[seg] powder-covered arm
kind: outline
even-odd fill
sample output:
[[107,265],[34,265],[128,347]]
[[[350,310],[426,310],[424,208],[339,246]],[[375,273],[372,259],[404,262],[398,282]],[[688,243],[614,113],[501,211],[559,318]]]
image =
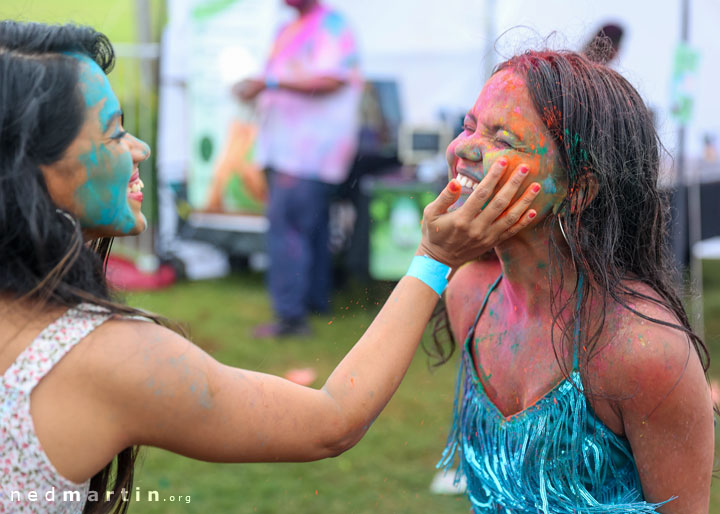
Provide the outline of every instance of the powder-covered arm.
[[[117,450],[132,444],[152,445],[201,460],[230,462],[312,460],[336,455],[349,448],[361,438],[395,391],[409,365],[438,297],[437,293],[416,277],[405,277],[399,283],[370,327],[334,371],[320,390],[300,386],[277,377],[221,364],[189,341],[166,329],[147,322],[121,320],[109,322],[99,329],[98,336],[106,338],[92,355],[94,375],[92,391],[104,424]],[[480,210],[504,172],[499,165],[476,190],[463,207],[451,213],[445,213],[457,196],[455,181],[424,212],[423,242],[417,252],[452,265],[462,263],[527,225],[534,211],[528,208],[535,194],[532,183],[516,202],[510,203],[526,176],[515,172],[478,217]]]

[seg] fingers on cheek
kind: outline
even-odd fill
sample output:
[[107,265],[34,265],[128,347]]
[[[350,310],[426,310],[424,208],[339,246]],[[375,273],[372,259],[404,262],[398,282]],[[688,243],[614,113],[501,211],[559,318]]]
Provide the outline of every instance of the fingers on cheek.
[[486,175],[489,170],[500,158],[504,158],[507,163],[505,167],[505,173],[510,173],[516,169],[522,162],[527,160],[526,156],[517,152],[506,150],[493,152],[487,152],[484,157],[484,171]]
[[508,213],[506,214],[505,215],[505,224],[508,228],[513,226],[518,221],[518,217],[516,214],[512,213]]

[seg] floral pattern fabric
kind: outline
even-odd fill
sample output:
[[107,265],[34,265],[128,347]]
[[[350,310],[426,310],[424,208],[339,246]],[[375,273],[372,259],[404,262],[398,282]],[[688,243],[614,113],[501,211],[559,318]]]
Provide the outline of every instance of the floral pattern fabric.
[[88,495],[89,480],[80,485],[61,476],[47,457],[36,435],[30,412],[30,395],[36,385],[75,345],[112,315],[102,308],[86,304],[71,309],[43,330],[40,334],[18,357],[0,379],[0,513],[81,513]]

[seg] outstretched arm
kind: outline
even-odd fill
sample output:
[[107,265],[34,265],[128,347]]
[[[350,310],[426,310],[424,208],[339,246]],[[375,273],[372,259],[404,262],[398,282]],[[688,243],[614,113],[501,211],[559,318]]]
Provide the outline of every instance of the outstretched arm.
[[[114,321],[101,328],[110,340],[103,341],[95,355],[99,404],[110,411],[107,419],[118,420],[118,445],[143,444],[156,446],[199,459],[213,461],[291,461],[312,460],[336,455],[349,448],[359,440],[392,396],[409,365],[439,295],[417,278],[405,277],[399,283],[367,331],[333,372],[321,390],[303,387],[274,376],[230,367],[219,363],[193,344],[171,331],[146,322],[132,321]],[[462,208],[450,213],[445,212],[457,197],[460,188],[454,180],[437,200],[425,208],[422,241],[418,251],[455,267],[480,254],[498,242],[512,235],[529,223],[534,211],[527,210],[536,193],[530,188],[510,207],[510,202],[525,177],[517,171],[480,213],[504,170],[497,164]]]

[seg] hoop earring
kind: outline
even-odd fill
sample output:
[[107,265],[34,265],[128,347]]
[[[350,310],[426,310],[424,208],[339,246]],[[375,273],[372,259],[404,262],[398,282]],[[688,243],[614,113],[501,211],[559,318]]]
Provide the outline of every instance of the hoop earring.
[[562,219],[559,215],[557,218],[560,229],[563,237],[566,242],[566,243],[570,248],[570,244],[567,236],[564,230]]
[[564,239],[570,250],[570,255],[571,261],[573,265],[573,270],[574,268],[577,272],[577,267],[575,261],[574,253],[570,244],[567,236],[563,226],[562,219],[559,215],[557,218],[561,233]]
[[61,215],[68,219],[71,223],[73,226],[73,228],[76,228],[77,224],[76,220],[71,214],[64,210],[57,208],[56,209],[56,213]]

